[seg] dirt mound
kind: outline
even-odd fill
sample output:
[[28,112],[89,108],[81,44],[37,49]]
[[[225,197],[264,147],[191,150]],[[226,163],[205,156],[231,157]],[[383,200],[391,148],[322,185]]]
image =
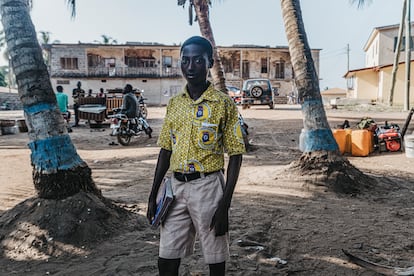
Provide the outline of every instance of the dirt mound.
[[90,193],[81,192],[62,200],[55,200],[36,198],[27,199],[5,213],[0,218],[0,239],[3,250],[3,254],[18,259],[36,256],[41,259],[50,256],[60,256],[66,254],[75,254],[84,252],[96,243],[109,237],[133,229],[140,228],[144,221],[138,222],[136,214],[118,206],[109,200],[102,198]]

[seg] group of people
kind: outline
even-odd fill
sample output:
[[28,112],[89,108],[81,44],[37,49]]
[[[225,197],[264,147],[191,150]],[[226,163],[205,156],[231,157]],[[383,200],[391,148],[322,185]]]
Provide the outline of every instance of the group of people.
[[[160,276],[179,275],[180,259],[193,253],[196,235],[200,241],[205,263],[209,265],[210,275],[218,276],[225,275],[225,263],[229,256],[229,210],[242,162],[242,154],[246,151],[236,105],[228,95],[215,89],[212,83],[207,80],[209,70],[213,65],[213,47],[206,38],[195,36],[186,40],[182,45],[180,51],[180,64],[182,73],[187,82],[181,93],[171,98],[168,104],[166,114],[158,140],[160,150],[148,202],[147,219],[151,225],[156,214],[157,206],[157,195],[166,174],[170,177],[175,200],[160,228],[160,236],[158,268]],[[124,89],[123,111],[129,117],[136,116],[137,101],[131,85],[127,84]],[[79,81],[77,88],[73,90],[75,117],[78,107],[78,100],[85,94]],[[229,155],[228,165],[225,171],[224,151]],[[66,105],[59,104],[59,108],[65,109]],[[75,119],[76,125],[79,119]]]
[[[73,106],[75,118],[75,122],[74,126],[76,127],[79,126],[79,109],[80,105],[79,103],[79,99],[85,97],[85,91],[82,87],[82,83],[78,80],[76,88],[73,89],[72,94],[73,102]],[[56,88],[57,93],[56,94],[56,98],[58,106],[62,114],[67,114],[69,120],[71,114],[70,113],[68,109],[69,105],[69,101],[68,96],[64,93],[63,92],[63,86],[59,85]],[[101,87],[99,91],[96,95],[96,97],[101,98],[106,98],[103,87],[102,89]],[[92,93],[92,89],[89,89],[88,93],[86,97],[93,97]]]
[[[70,113],[68,109],[69,105],[69,101],[68,96],[64,93],[63,92],[63,87],[59,84],[56,88],[57,91],[56,96],[57,104],[62,114],[67,114],[68,118],[70,118]],[[76,128],[79,124],[79,100],[80,98],[85,97],[85,92],[81,87],[81,82],[79,81],[76,88],[72,90],[74,91],[72,93],[73,102],[73,106],[75,117],[75,126]]]

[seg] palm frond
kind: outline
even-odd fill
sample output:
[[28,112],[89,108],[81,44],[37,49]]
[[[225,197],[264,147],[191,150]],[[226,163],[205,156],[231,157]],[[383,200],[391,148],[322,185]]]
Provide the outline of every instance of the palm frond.
[[189,25],[192,26],[193,20],[193,9],[194,9],[192,1],[190,0],[190,3],[188,8],[189,10],[188,9],[189,15]]
[[349,0],[351,4],[352,5],[356,3],[358,8],[362,8],[364,5],[368,5],[372,3],[372,0]]
[[76,17],[76,0],[64,0],[68,3],[67,4],[71,11],[71,17],[74,18]]

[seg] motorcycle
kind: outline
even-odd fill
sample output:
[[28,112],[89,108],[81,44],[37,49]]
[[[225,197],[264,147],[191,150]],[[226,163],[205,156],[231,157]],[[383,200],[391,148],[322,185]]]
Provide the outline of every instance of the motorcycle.
[[129,145],[130,141],[131,141],[131,137],[136,136],[140,136],[143,131],[150,138],[152,138],[152,130],[148,123],[144,117],[140,116],[133,118],[128,118],[124,113],[120,113],[120,109],[114,109],[114,115],[108,116],[111,120],[110,128],[112,129],[111,136],[116,136],[118,141],[121,145],[125,146]]
[[147,118],[148,112],[147,107],[144,101],[145,99],[146,101],[146,98],[140,97],[138,101],[139,105],[140,113],[141,111],[141,116],[145,119]]
[[140,112],[140,114],[145,120],[147,117],[148,113],[147,106],[145,102],[146,98],[143,97],[143,90],[141,91],[136,91],[136,94],[135,92],[138,102],[138,108]]

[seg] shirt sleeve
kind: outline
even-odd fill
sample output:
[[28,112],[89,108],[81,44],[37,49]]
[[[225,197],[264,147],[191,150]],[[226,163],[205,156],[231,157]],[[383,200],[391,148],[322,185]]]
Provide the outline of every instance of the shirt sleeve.
[[169,119],[169,109],[171,101],[170,102],[167,106],[166,116],[165,116],[164,120],[159,137],[157,143],[160,147],[166,150],[172,151],[171,132],[171,127]]
[[240,122],[238,118],[238,111],[236,106],[232,101],[227,101],[227,108],[225,125],[224,130],[224,146],[229,156],[233,155],[242,154],[246,152],[246,150],[243,138]]

